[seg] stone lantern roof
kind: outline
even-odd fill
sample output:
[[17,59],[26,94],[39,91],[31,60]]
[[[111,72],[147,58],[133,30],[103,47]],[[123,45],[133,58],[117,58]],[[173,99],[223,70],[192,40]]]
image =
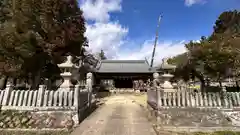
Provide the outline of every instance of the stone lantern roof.
[[67,61],[63,63],[57,65],[61,68],[71,68],[74,64],[72,62],[72,56],[67,56]]

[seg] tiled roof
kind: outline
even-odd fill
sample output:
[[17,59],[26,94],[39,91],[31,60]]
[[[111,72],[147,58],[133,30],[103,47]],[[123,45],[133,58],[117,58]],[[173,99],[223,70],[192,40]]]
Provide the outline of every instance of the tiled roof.
[[102,60],[97,71],[97,72],[102,73],[151,73],[155,71],[154,69],[151,70],[150,66],[148,64],[145,60]]

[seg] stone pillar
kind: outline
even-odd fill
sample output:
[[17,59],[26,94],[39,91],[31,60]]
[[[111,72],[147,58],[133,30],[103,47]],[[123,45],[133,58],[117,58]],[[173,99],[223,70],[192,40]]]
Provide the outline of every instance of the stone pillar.
[[93,74],[89,72],[90,73],[87,73],[86,87],[88,91],[88,106],[90,106],[92,101],[92,89],[93,83],[92,78],[93,80]]
[[8,104],[9,99],[12,91],[13,89],[13,84],[11,83],[7,83],[4,95],[3,100],[2,106],[3,104],[3,106],[7,106]]
[[156,93],[156,99],[154,101],[156,102],[157,106],[157,127],[159,130],[160,125],[159,125],[161,121],[160,114],[161,99],[162,98],[161,91],[162,91],[160,87],[158,86],[160,86],[159,73],[155,72],[157,73],[153,73],[153,82],[152,87],[154,88],[149,90],[154,90]]
[[37,101],[37,105],[39,108],[42,104],[43,100],[43,98],[45,91],[46,86],[44,85],[40,85],[38,90]]
[[79,85],[75,85],[74,94],[74,105],[78,111],[79,103],[79,98],[80,86]]

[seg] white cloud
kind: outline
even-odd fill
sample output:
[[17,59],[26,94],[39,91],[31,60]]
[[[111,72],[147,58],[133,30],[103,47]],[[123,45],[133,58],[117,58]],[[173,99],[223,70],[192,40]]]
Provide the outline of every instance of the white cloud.
[[80,7],[83,11],[83,14],[86,20],[90,20],[95,22],[92,24],[86,24],[86,28],[87,28],[85,35],[86,35],[89,41],[89,50],[94,53],[98,52],[102,49],[103,49],[108,57],[110,57],[115,56],[117,52],[121,46],[125,41],[124,39],[125,37],[128,33],[128,28],[123,27],[119,22],[111,22],[110,19],[110,12],[122,11],[121,10],[121,0],[83,0],[81,3]]
[[102,48],[108,56],[112,56],[116,55],[116,52],[119,51],[120,46],[124,43],[124,38],[127,34],[128,33],[128,29],[123,27],[118,23],[114,22],[111,22],[107,23],[96,23],[92,25],[87,25],[86,36],[88,37],[89,43],[89,49],[93,52],[99,52]]
[[191,6],[195,4],[199,4],[204,3],[206,2],[203,0],[185,0],[185,5],[187,6]]
[[[156,47],[154,62],[154,65],[160,64],[163,58],[175,56],[182,53],[186,52],[186,49],[184,45],[185,41],[175,42],[175,43],[170,41],[168,42],[166,42],[158,43]],[[153,45],[153,40],[148,40],[150,41],[145,41],[141,47],[135,50],[125,50],[119,51],[115,58],[118,59],[124,59],[128,60],[132,59],[136,60],[137,59],[147,59],[150,65],[151,57],[152,57]]]
[[112,12],[121,11],[121,0],[83,0],[83,1],[80,7],[84,12],[84,17],[87,19],[96,21],[105,22],[109,21],[110,17],[109,13]]
[[[128,34],[128,28],[124,27],[118,22],[110,22],[110,13],[112,12],[121,11],[121,0],[83,0],[80,6],[83,11],[85,19],[88,20],[94,21],[94,23],[87,23],[86,26],[87,29],[85,34],[89,41],[89,50],[94,53],[98,52],[102,49],[104,50],[108,58],[119,59],[134,59],[132,60],[141,59],[145,59],[146,56],[150,63],[150,59],[152,54],[153,44],[153,40],[147,40],[139,46],[133,39],[127,40],[125,38]],[[168,42],[164,42],[157,45],[155,57],[155,63],[161,62],[161,58],[173,56],[185,52],[184,42],[178,42],[174,43],[170,41]],[[123,45],[128,47],[123,48]],[[131,45],[132,49],[129,49]]]

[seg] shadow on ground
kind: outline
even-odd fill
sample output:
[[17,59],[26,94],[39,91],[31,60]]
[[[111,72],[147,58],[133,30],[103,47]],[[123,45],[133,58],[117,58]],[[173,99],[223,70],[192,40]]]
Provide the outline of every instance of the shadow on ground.
[[102,99],[108,97],[112,95],[111,92],[107,91],[103,92],[98,92],[96,95],[97,100],[98,99]]
[[92,104],[90,108],[89,107],[86,111],[80,112],[79,113],[80,117],[79,124],[88,117],[97,109],[105,103],[101,100],[97,100],[94,104]]

